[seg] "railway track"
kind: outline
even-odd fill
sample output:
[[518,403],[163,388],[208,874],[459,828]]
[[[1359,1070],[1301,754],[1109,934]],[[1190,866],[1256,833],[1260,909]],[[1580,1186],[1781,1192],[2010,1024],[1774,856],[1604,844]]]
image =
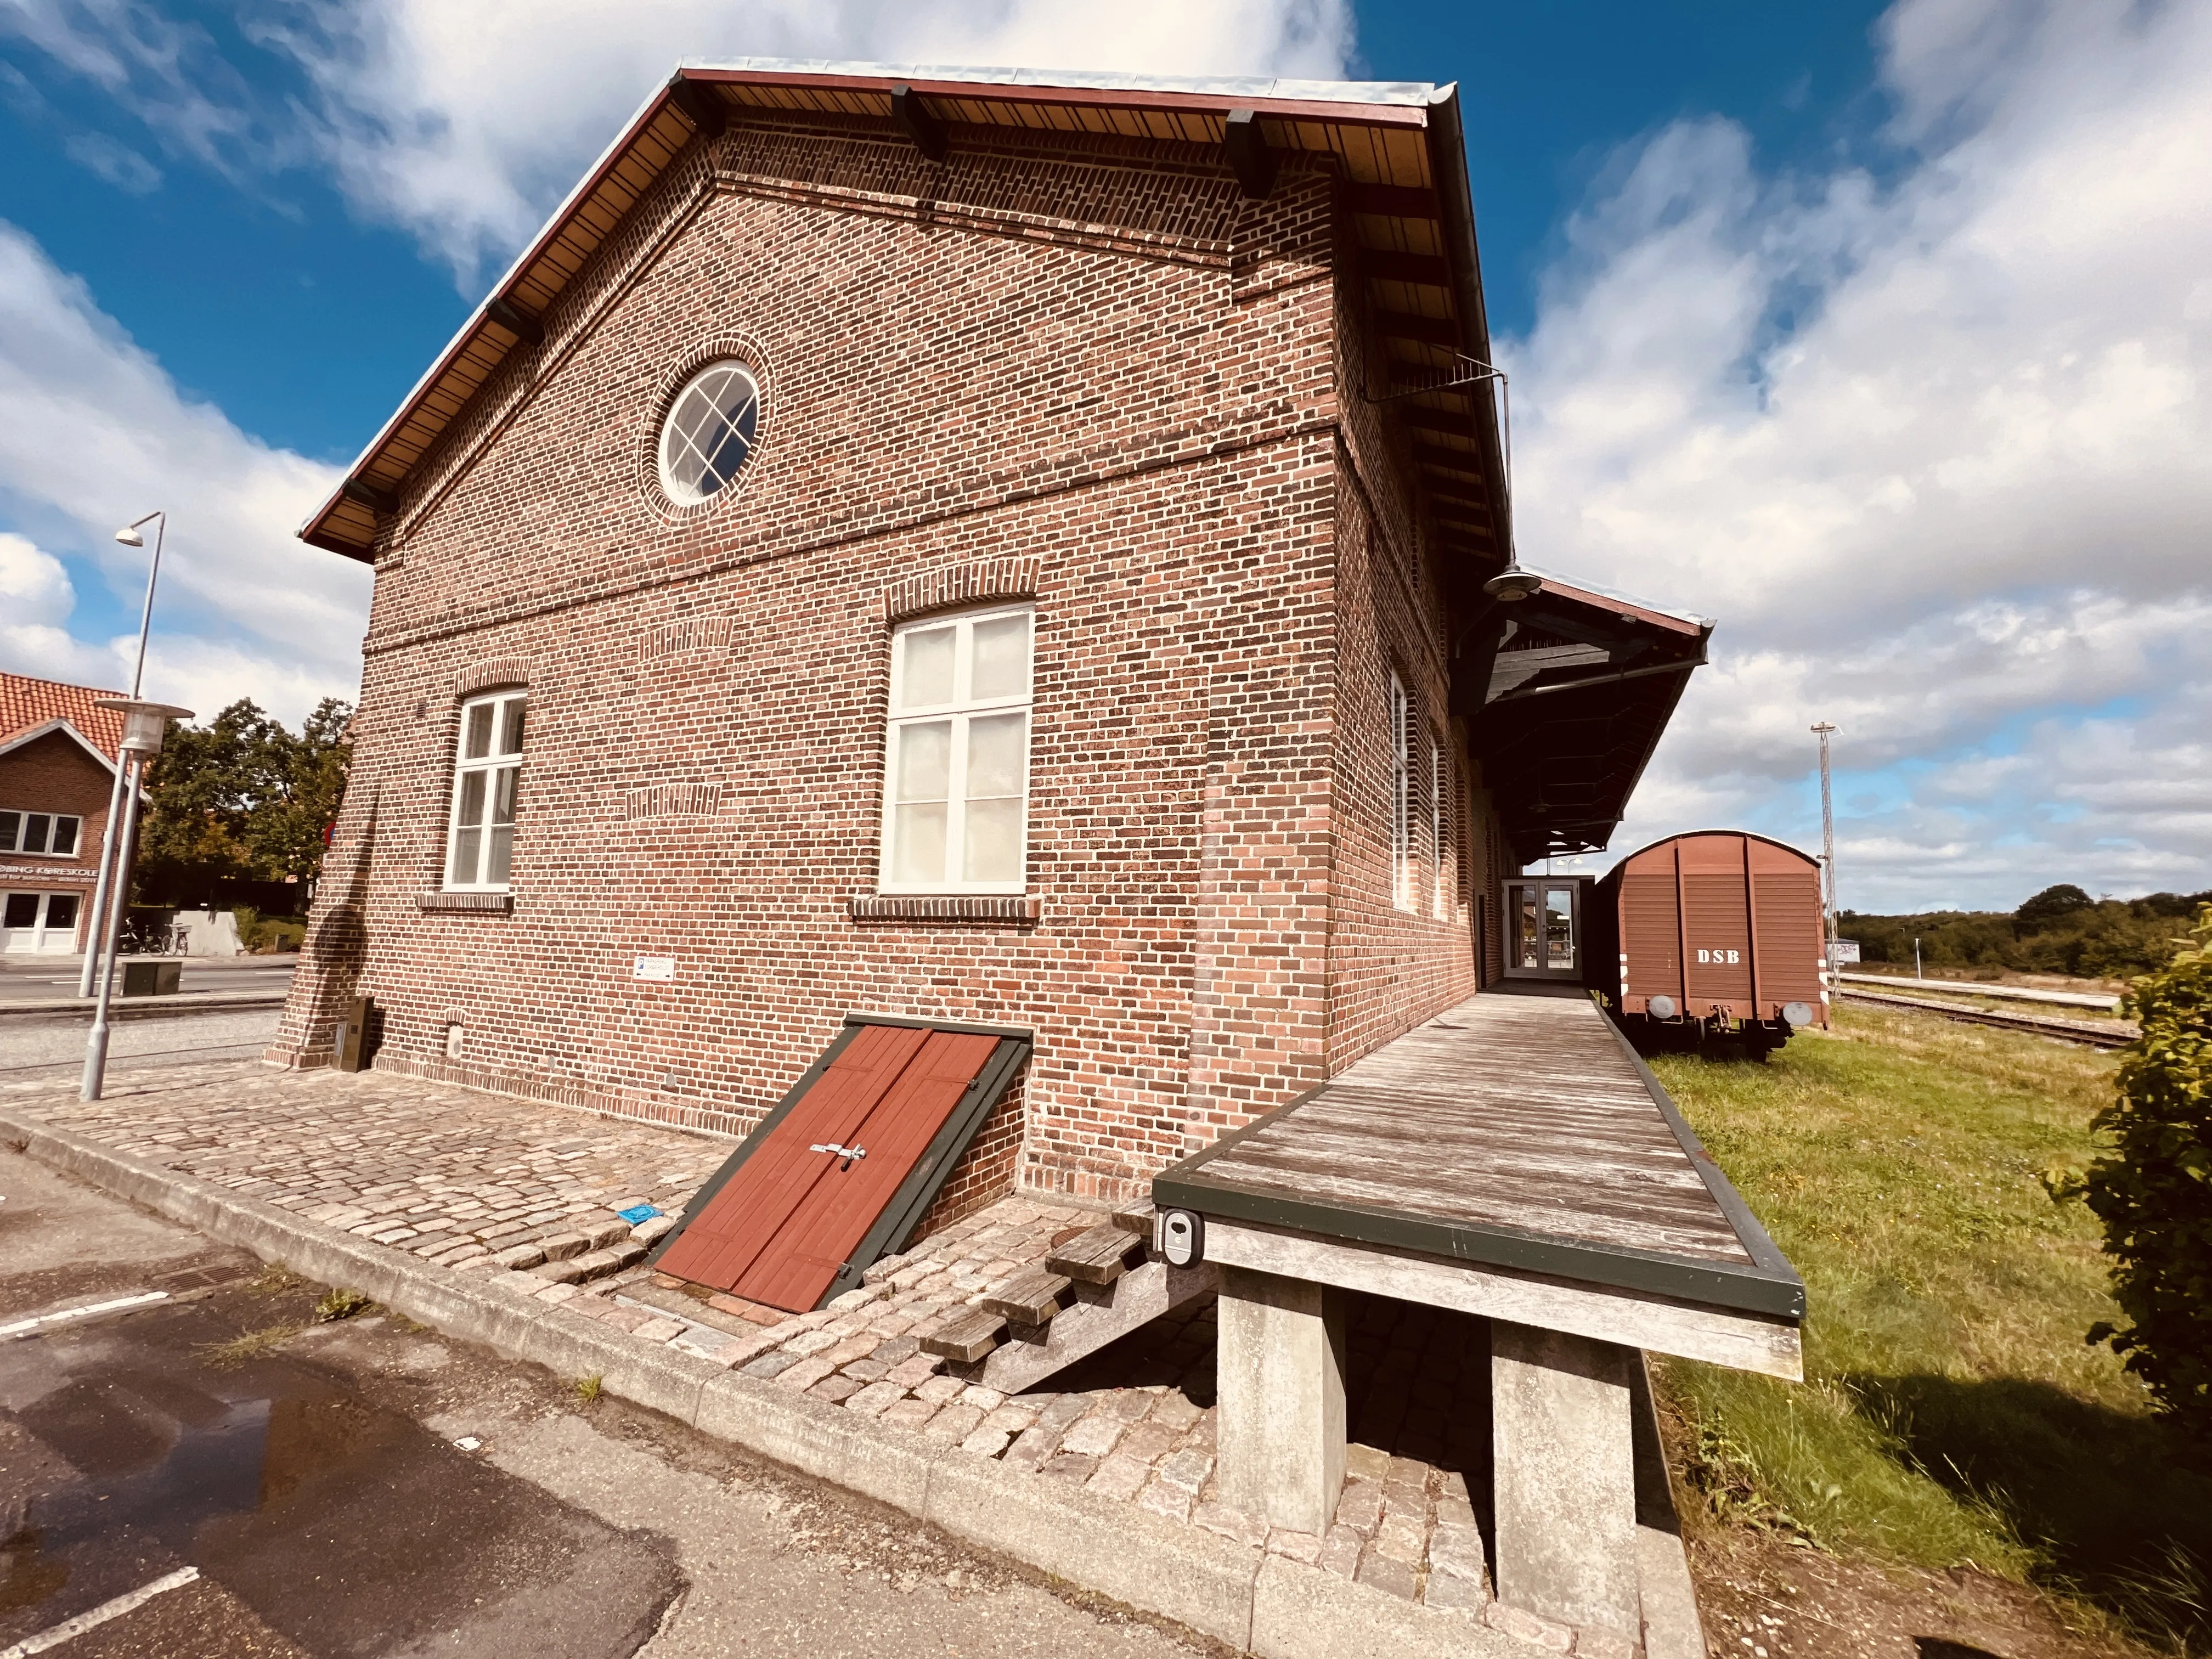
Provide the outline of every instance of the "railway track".
[[2132,1023],[2076,1021],[2051,1018],[1838,987],[1831,994],[1846,1001],[1930,1012],[1957,1021],[2025,1031],[2100,1048],[2118,1048],[2134,1041],[2139,1033]]

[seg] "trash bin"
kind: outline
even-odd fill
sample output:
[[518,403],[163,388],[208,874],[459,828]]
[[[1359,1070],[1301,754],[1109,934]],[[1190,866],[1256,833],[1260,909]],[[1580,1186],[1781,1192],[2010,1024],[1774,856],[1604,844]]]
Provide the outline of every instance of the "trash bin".
[[181,967],[179,958],[123,958],[121,994],[126,998],[174,994],[179,991]]

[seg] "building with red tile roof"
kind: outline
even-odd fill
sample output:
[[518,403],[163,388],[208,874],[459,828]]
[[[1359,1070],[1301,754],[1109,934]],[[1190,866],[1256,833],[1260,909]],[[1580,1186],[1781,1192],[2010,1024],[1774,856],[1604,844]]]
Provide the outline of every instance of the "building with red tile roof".
[[119,712],[96,707],[96,700],[122,693],[0,672],[0,953],[66,953],[82,950],[124,727]]

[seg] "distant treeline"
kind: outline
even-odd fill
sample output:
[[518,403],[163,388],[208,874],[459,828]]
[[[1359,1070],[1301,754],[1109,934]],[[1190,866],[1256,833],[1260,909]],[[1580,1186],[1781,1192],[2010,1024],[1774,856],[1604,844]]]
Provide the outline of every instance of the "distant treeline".
[[2095,900],[2076,885],[2061,884],[2036,894],[2013,913],[1941,912],[1909,915],[1875,915],[1844,910],[1838,914],[1838,936],[1859,941],[1863,963],[1912,965],[1917,936],[1923,969],[2006,969],[2095,978],[2125,978],[2166,966],[2201,904],[2212,902],[2212,891],[2189,896],[2164,892],[2128,901]]

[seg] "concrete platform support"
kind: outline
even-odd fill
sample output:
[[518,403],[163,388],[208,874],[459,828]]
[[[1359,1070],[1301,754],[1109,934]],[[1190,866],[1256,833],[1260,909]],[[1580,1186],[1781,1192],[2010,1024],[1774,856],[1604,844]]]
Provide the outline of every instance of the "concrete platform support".
[[1243,1269],[1224,1269],[1218,1308],[1218,1449],[1220,1502],[1270,1526],[1320,1535],[1326,1533],[1342,1487],[1346,1460],[1344,1293],[1326,1285]]
[[1559,1622],[1616,1633],[1632,1643],[1640,1641],[1631,1378],[1638,1357],[1632,1348],[1495,1320],[1492,1337],[1498,1599]]

